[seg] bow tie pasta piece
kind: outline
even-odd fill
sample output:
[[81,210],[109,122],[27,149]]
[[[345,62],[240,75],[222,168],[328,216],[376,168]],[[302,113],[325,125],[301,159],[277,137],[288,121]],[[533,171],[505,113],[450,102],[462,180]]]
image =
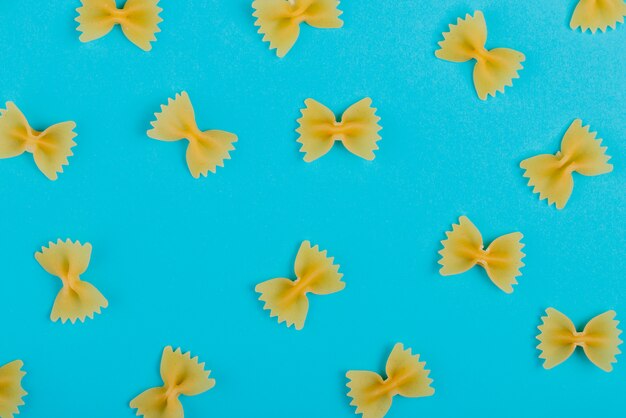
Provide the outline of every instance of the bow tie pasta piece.
[[526,256],[521,250],[525,245],[521,242],[523,235],[518,232],[508,234],[495,239],[485,250],[480,232],[466,216],[461,216],[458,224],[453,224],[452,231],[446,232],[447,239],[441,241],[443,249],[439,251],[441,258],[438,263],[442,266],[439,273],[444,276],[460,274],[470,269],[478,264],[486,270],[488,276],[494,284],[506,293],[513,293],[513,285],[517,284],[516,277],[521,275],[520,269],[525,265],[521,260]]
[[495,96],[497,91],[504,93],[505,86],[512,86],[512,80],[520,77],[517,72],[523,68],[521,64],[525,59],[524,54],[512,49],[504,48],[486,49],[485,45],[487,38],[487,28],[482,12],[476,11],[474,16],[466,15],[465,19],[458,18],[457,24],[449,24],[450,31],[443,33],[444,40],[438,43],[441,48],[435,52],[436,57],[450,62],[465,62],[473,59],[476,60],[473,76],[476,92],[481,100],[486,100],[488,95]]
[[264,309],[270,309],[270,317],[278,316],[278,323],[286,322],[288,327],[295,323],[295,327],[298,331],[303,328],[307,314],[309,305],[307,293],[311,293],[319,295],[326,295],[338,292],[345,287],[345,283],[340,280],[344,275],[338,272],[340,266],[333,263],[334,257],[327,257],[326,250],[320,251],[317,245],[312,248],[309,241],[303,241],[296,257],[294,270],[297,278],[295,281],[285,278],[277,278],[260,283],[255,287],[255,291],[261,294],[259,300],[265,302]]
[[209,171],[215,174],[217,166],[224,167],[224,161],[230,159],[229,151],[236,149],[232,144],[238,140],[237,136],[229,132],[214,130],[200,131],[196,123],[194,110],[187,92],[177,93],[174,99],[168,99],[167,105],[161,105],[161,112],[155,113],[156,120],[150,123],[154,127],[146,133],[151,138],[163,141],[177,141],[183,139],[189,140],[186,154],[186,158],[189,170],[194,178],[199,178],[200,175],[207,176]]
[[348,371],[345,376],[349,379],[347,386],[350,390],[348,396],[352,399],[350,406],[356,406],[356,414],[362,414],[363,418],[381,418],[386,415],[392,404],[393,396],[398,395],[410,398],[432,396],[435,391],[431,386],[433,380],[428,377],[430,370],[425,369],[425,362],[419,362],[419,355],[413,355],[410,349],[404,349],[403,344],[397,343],[394,347],[387,361],[386,368],[387,379],[383,379],[378,373],[367,371]]
[[58,173],[63,173],[63,166],[68,165],[68,157],[73,155],[71,150],[76,144],[73,140],[76,136],[74,130],[77,125],[73,122],[64,122],[53,125],[41,132],[32,129],[23,114],[13,102],[6,102],[6,109],[0,109],[0,159],[10,158],[21,155],[25,152],[32,153],[35,162],[40,171],[48,178],[53,181],[58,178]]
[[616,312],[611,310],[595,317],[589,321],[582,332],[577,332],[575,326],[569,318],[554,308],[549,308],[545,311],[547,315],[542,317],[542,324],[538,327],[540,334],[536,337],[541,343],[536,347],[541,351],[540,358],[545,360],[543,366],[547,369],[553,368],[568,359],[578,346],[582,347],[585,354],[591,362],[604,371],[609,372],[613,369],[612,363],[616,362],[616,355],[622,353],[617,347],[623,342],[618,338],[622,332],[617,326],[620,322],[615,320]]
[[108,34],[116,24],[120,25],[125,36],[134,44],[146,52],[152,49],[151,42],[156,41],[156,33],[160,32],[158,25],[163,20],[158,16],[162,9],[158,7],[159,0],[127,0],[122,10],[117,8],[115,0],[81,0],[82,6],[76,9],[79,15],[75,20],[79,25],[77,29],[81,34],[78,39],[83,42],[88,42],[102,37]]
[[305,102],[305,108],[301,110],[302,117],[297,120],[300,126],[295,131],[301,135],[296,142],[303,144],[300,151],[305,153],[304,158],[305,162],[311,162],[328,153],[336,141],[340,141],[352,153],[366,160],[373,160],[375,156],[374,151],[379,149],[377,143],[381,138],[379,131],[383,128],[377,123],[381,120],[376,114],[377,109],[372,106],[371,98],[365,98],[349,107],[343,114],[339,123],[333,112],[321,103],[309,98]]
[[601,147],[602,139],[596,139],[597,132],[589,132],[589,126],[583,126],[581,119],[576,119],[567,130],[561,142],[561,150],[554,155],[544,154],[529,158],[520,163],[520,167],[525,170],[523,176],[529,178],[528,185],[533,187],[533,193],[539,193],[540,200],[547,199],[549,205],[556,204],[557,209],[564,208],[571,195],[574,185],[573,173],[576,172],[585,176],[595,176],[611,172],[614,167],[607,162],[611,157],[605,154],[607,147]]
[[252,15],[257,18],[254,25],[259,27],[259,33],[264,35],[263,41],[270,41],[270,49],[276,49],[277,56],[281,58],[285,56],[294,45],[300,33],[300,24],[304,22],[316,28],[339,28],[343,26],[343,22],[339,17],[342,13],[338,8],[340,2],[336,0],[256,0],[251,4],[255,11]]
[[580,27],[582,32],[589,30],[594,34],[598,29],[605,33],[607,27],[616,28],[617,23],[623,23],[626,15],[626,2],[623,0],[580,0],[575,9],[570,22],[571,29],[575,30]]
[[13,418],[13,414],[19,414],[19,406],[24,405],[23,397],[27,395],[21,385],[22,380],[26,373],[21,370],[23,363],[21,360],[16,360],[0,367],[0,418]]
[[149,389],[134,398],[130,403],[130,407],[137,410],[137,415],[144,416],[148,418],[184,418],[184,411],[180,399],[180,395],[193,396],[206,392],[215,386],[215,380],[209,377],[210,371],[204,371],[204,363],[198,363],[198,357],[191,358],[190,352],[183,354],[179,348],[174,351],[170,345],[163,350],[160,368],[160,372],[163,382],[163,386]]
[[56,298],[51,313],[51,320],[56,321],[60,318],[63,324],[69,319],[73,325],[78,318],[83,323],[86,317],[93,319],[95,313],[100,313],[102,308],[108,307],[108,301],[93,285],[80,279],[80,275],[86,271],[90,261],[92,246],[88,243],[83,245],[79,241],[73,242],[68,239],[64,242],[59,239],[56,243],[49,242],[48,247],[42,247],[41,252],[35,253],[35,258],[44,269],[49,273],[60,278],[63,285]]

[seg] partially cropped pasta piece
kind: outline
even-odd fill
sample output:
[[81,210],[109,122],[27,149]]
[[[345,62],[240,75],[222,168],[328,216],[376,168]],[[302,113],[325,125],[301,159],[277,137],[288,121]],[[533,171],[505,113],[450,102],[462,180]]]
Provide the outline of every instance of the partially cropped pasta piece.
[[198,357],[192,358],[190,352],[183,353],[179,347],[174,351],[171,346],[167,346],[163,351],[160,368],[160,372],[163,382],[162,386],[149,389],[141,393],[130,402],[130,407],[137,410],[137,415],[149,418],[184,418],[184,411],[180,399],[180,395],[194,396],[207,391],[215,386],[215,379],[209,378],[210,370],[206,371],[204,367],[205,363],[198,363]]
[[345,287],[345,283],[341,281],[343,274],[339,273],[339,265],[334,264],[334,257],[327,257],[326,250],[322,251],[316,246],[312,247],[309,241],[303,241],[296,257],[294,269],[296,277],[296,281],[285,278],[276,278],[261,283],[256,286],[255,291],[260,294],[259,300],[265,302],[264,309],[270,310],[270,317],[278,316],[278,323],[286,322],[287,326],[295,325],[295,328],[299,330],[303,328],[307,316],[309,305],[307,293],[311,293],[319,295],[326,295],[338,292]]
[[533,193],[539,193],[540,200],[547,199],[549,205],[555,204],[557,209],[563,209],[571,196],[574,185],[573,172],[586,176],[595,176],[611,172],[614,168],[608,162],[611,157],[606,154],[607,147],[601,146],[602,139],[596,137],[597,133],[589,131],[589,126],[583,126],[581,119],[576,119],[567,130],[561,142],[561,150],[554,154],[542,154],[524,160],[520,163],[520,167],[525,170],[523,176],[529,179],[528,185],[533,187]]
[[438,263],[442,265],[439,273],[444,276],[460,274],[469,270],[476,265],[483,267],[491,280],[498,288],[507,293],[513,293],[513,285],[517,284],[516,277],[521,275],[520,269],[524,266],[522,258],[526,255],[521,251],[524,245],[521,241],[523,234],[516,232],[504,235],[496,239],[485,249],[480,232],[466,216],[461,216],[458,224],[453,224],[452,231],[446,232],[447,239],[441,241],[443,249],[439,251],[441,258]]
[[24,363],[20,360],[15,360],[0,367],[0,418],[13,418],[14,414],[19,414],[19,407],[24,405],[23,397],[28,393],[22,388],[22,380],[26,373],[22,369]]
[[48,247],[43,247],[40,252],[35,253],[35,258],[47,272],[61,279],[63,285],[56,298],[52,309],[51,316],[52,322],[61,319],[62,324],[69,320],[73,324],[77,319],[83,322],[87,316],[92,319],[95,313],[100,313],[102,308],[108,307],[108,300],[91,284],[82,280],[80,276],[87,270],[91,256],[92,247],[90,243],[82,244],[78,241],[74,242],[68,239],[64,242],[60,239],[55,243],[49,242]]
[[615,30],[617,23],[624,23],[624,16],[626,16],[626,2],[623,0],[580,0],[575,9],[570,22],[570,27],[574,30],[580,28],[582,32],[589,30],[594,33],[598,30],[605,32],[609,26]]
[[68,165],[68,157],[73,155],[71,150],[76,144],[73,140],[77,135],[74,131],[76,124],[70,121],[56,124],[49,127],[42,131],[33,130],[23,114],[13,102],[6,102],[6,109],[0,109],[0,159],[10,158],[21,155],[25,152],[31,153],[38,168],[49,180],[57,180],[58,174],[63,172],[63,166]]
[[156,120],[151,122],[152,128],[146,134],[151,138],[168,142],[186,139],[188,143],[186,154],[187,165],[193,177],[207,176],[209,171],[215,174],[217,166],[224,167],[224,161],[230,159],[229,151],[235,150],[233,145],[238,139],[236,135],[228,132],[216,130],[201,131],[196,124],[194,109],[186,91],[176,95],[174,99],[168,99],[167,105],[162,105],[160,112],[155,113]]
[[413,355],[410,348],[406,349],[398,342],[394,347],[386,363],[386,378],[373,371],[350,371],[345,375],[349,380],[346,386],[350,389],[348,396],[353,399],[349,405],[356,406],[356,414],[362,414],[362,418],[383,418],[390,409],[394,396],[398,395],[403,397],[412,398],[432,396],[435,391],[431,385],[433,381],[429,376],[430,370],[425,368],[426,362],[419,362],[419,355]]
[[379,149],[377,143],[381,138],[379,131],[383,128],[377,123],[381,120],[376,114],[377,109],[372,106],[372,99],[365,98],[350,106],[343,114],[338,122],[333,112],[325,106],[312,99],[305,100],[305,109],[301,109],[302,117],[298,119],[299,126],[296,131],[301,135],[297,141],[302,144],[300,151],[305,153],[304,158],[305,162],[311,162],[328,153],[336,141],[342,142],[346,149],[352,153],[366,160],[373,160],[375,156],[374,151]]
[[277,56],[283,58],[294,45],[299,36],[301,22],[317,28],[339,28],[343,26],[343,22],[339,17],[342,13],[338,8],[340,2],[336,0],[256,0],[251,4],[255,11],[252,15],[257,18],[254,25],[259,27],[259,33],[264,35],[263,40],[270,42],[270,49],[276,49]]
[[458,18],[457,23],[449,25],[450,31],[443,33],[444,40],[438,43],[440,47],[435,53],[438,58],[453,62],[464,62],[472,60],[476,61],[473,74],[474,83],[477,94],[481,100],[486,100],[488,95],[495,96],[497,91],[504,93],[505,86],[512,86],[512,80],[520,77],[517,72],[523,68],[521,64],[525,59],[524,54],[513,49],[505,48],[486,49],[487,31],[486,23],[482,12],[476,11],[474,16],[467,14],[465,19]]
[[622,353],[617,347],[623,342],[618,336],[623,332],[617,327],[620,322],[614,319],[616,315],[615,311],[610,310],[591,319],[580,333],[578,332],[570,319],[554,308],[547,308],[546,315],[542,317],[542,324],[538,327],[540,334],[536,337],[541,343],[536,347],[541,351],[540,358],[545,360],[543,366],[547,369],[553,368],[568,359],[577,347],[582,347],[585,354],[590,361],[602,370],[609,372],[613,369],[612,363],[616,362],[616,355]]
[[82,33],[79,37],[80,41],[87,42],[100,38],[108,34],[114,26],[119,24],[125,36],[134,44],[146,52],[152,49],[151,42],[156,41],[156,33],[160,32],[158,25],[163,20],[158,16],[162,9],[158,7],[159,0],[127,0],[122,10],[117,8],[115,0],[81,0],[82,6],[76,9],[79,15],[75,20],[79,23],[77,30]]

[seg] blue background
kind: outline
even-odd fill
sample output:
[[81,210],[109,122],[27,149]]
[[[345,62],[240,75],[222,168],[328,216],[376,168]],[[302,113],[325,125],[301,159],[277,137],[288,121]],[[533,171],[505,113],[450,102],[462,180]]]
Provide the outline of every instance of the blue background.
[[[118,28],[97,42],[79,43],[74,20],[79,1],[4,1],[0,6],[0,102],[15,101],[36,129],[69,119],[77,122],[76,153],[57,182],[50,182],[37,170],[30,155],[0,161],[0,364],[18,358],[25,361],[27,398],[20,417],[102,418],[135,416],[127,403],[142,390],[159,385],[158,365],[163,347],[172,344],[201,357],[218,383],[210,392],[183,400],[186,417],[352,417],[344,374],[349,369],[383,370],[385,359],[396,341],[411,347],[428,363],[437,393],[431,398],[395,399],[388,417],[531,417],[624,416],[626,361],[621,355],[613,373],[602,372],[577,352],[569,361],[548,372],[541,367],[535,339],[543,310],[553,305],[581,327],[595,315],[614,308],[620,320],[626,319],[625,244],[626,27],[593,35],[571,31],[568,23],[576,1],[342,1],[344,29],[318,30],[305,26],[294,49],[281,61],[257,35],[249,0],[163,0],[161,31],[151,53],[143,52],[125,39]],[[537,153],[556,152],[563,134],[574,118],[581,118],[603,137],[616,168],[611,174],[590,178],[576,176],[574,194],[563,211],[550,207],[527,187],[518,162]],[[303,162],[294,130],[305,98],[312,97],[339,113],[364,96],[372,97],[384,127],[377,157],[371,163],[350,154],[340,145],[312,165]],[[340,262],[347,289],[331,296],[313,296],[305,329],[298,332],[272,320],[253,291],[255,284],[273,277],[292,276],[295,253],[304,238],[319,244]],[[434,51],[447,25],[474,9],[484,11],[489,31],[488,47],[506,46],[526,53],[525,68],[504,95],[481,102],[473,90],[470,63],[456,64],[435,59]],[[479,267],[461,276],[439,277],[437,252],[446,230],[466,213],[489,241],[507,232],[523,232],[527,265],[512,296],[498,290]],[[185,144],[154,141],[145,136],[154,113],[166,99],[183,90],[189,91],[201,129],[224,129],[240,136],[231,160],[217,174],[196,180],[189,174],[184,159]],[[32,254],[49,241],[67,237],[93,243],[92,263],[83,278],[97,286],[109,300],[109,309],[83,324],[51,323],[50,309],[61,282],[39,267]]]

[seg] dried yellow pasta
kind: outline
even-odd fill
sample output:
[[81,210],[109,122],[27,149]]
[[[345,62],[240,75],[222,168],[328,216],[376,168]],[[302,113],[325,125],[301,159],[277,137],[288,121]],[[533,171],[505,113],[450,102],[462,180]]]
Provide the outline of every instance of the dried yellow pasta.
[[206,177],[209,171],[215,173],[217,167],[224,167],[224,160],[230,159],[229,151],[234,150],[233,142],[237,142],[237,136],[228,132],[216,130],[200,131],[196,123],[194,110],[187,92],[176,94],[174,99],[168,99],[167,105],[161,105],[161,112],[155,113],[156,120],[150,123],[154,127],[146,133],[151,138],[163,141],[176,141],[185,139],[189,142],[186,153],[186,158],[189,170],[194,178],[199,178],[201,174]]
[[70,121],[56,124],[49,127],[43,131],[37,131],[31,128],[26,118],[13,102],[6,102],[6,109],[0,109],[0,159],[10,158],[21,155],[25,152],[32,153],[35,162],[40,171],[51,180],[56,180],[59,173],[63,173],[63,166],[69,164],[68,157],[73,155],[71,150],[76,144],[73,140],[76,136],[75,130],[76,124]]
[[82,323],[87,316],[92,319],[95,313],[100,313],[102,308],[108,307],[108,301],[94,286],[84,281],[80,277],[87,269],[90,261],[92,246],[88,243],[82,244],[78,241],[74,242],[68,239],[64,242],[60,239],[55,243],[49,242],[48,247],[43,247],[40,252],[35,253],[35,258],[44,269],[49,273],[60,278],[63,285],[56,298],[51,313],[51,320],[56,321],[60,318],[63,324],[69,319],[73,325],[78,318]]
[[473,16],[467,14],[465,19],[458,18],[457,24],[449,24],[450,31],[443,33],[444,40],[438,43],[441,48],[434,53],[438,58],[453,62],[464,62],[474,59],[476,62],[473,74],[475,88],[480,99],[485,101],[488,95],[495,96],[497,91],[504,93],[505,86],[512,86],[512,80],[520,77],[517,72],[523,68],[521,64],[525,59],[524,54],[515,50],[506,48],[497,48],[489,50],[485,48],[487,37],[487,28],[483,13],[477,10]]
[[255,11],[252,15],[257,18],[254,25],[259,27],[259,33],[264,35],[263,41],[270,41],[270,49],[275,49],[278,57],[284,57],[297,41],[300,31],[300,24],[304,22],[311,26],[318,28],[339,28],[343,26],[343,22],[339,17],[342,13],[338,8],[340,2],[336,0],[256,0],[251,4]]
[[580,0],[575,9],[570,22],[570,27],[574,30],[580,27],[582,32],[589,30],[594,34],[598,29],[603,32],[607,31],[607,27],[616,28],[617,23],[623,23],[626,15],[626,2],[623,0]]
[[329,152],[336,141],[341,141],[346,148],[352,153],[367,160],[375,159],[374,151],[379,149],[377,143],[382,137],[377,133],[383,128],[377,123],[381,120],[376,114],[377,109],[372,106],[372,100],[366,97],[351,106],[342,114],[341,121],[337,121],[333,112],[325,106],[312,99],[305,100],[305,108],[301,110],[302,117],[298,119],[299,126],[296,131],[301,135],[297,141],[302,144],[300,151],[305,153],[304,160],[308,162],[314,161]]
[[543,154],[523,160],[520,164],[521,168],[525,170],[523,176],[529,178],[528,185],[533,187],[533,193],[539,193],[540,200],[547,199],[549,205],[554,203],[558,209],[564,208],[571,195],[574,185],[573,172],[586,176],[595,176],[611,172],[614,167],[607,162],[611,157],[605,154],[607,147],[601,147],[602,139],[596,139],[597,132],[589,132],[589,126],[583,126],[581,119],[576,119],[567,130],[561,142],[561,150],[554,155],[548,154]]
[[333,263],[334,257],[327,257],[326,250],[320,251],[317,245],[312,248],[309,241],[303,241],[296,257],[294,269],[297,278],[295,281],[285,278],[276,278],[260,283],[255,287],[255,291],[261,294],[259,300],[265,302],[264,309],[270,309],[270,317],[278,316],[278,323],[286,322],[288,328],[295,323],[295,328],[299,330],[303,328],[307,316],[309,303],[307,293],[311,293],[319,295],[325,295],[338,292],[345,287],[345,283],[340,280],[344,275],[338,272],[340,266]]
[[19,414],[19,407],[24,405],[23,397],[28,394],[23,388],[21,382],[26,373],[22,369],[24,363],[20,360],[15,360],[0,367],[0,418],[13,418],[14,414]]
[[595,317],[588,322],[582,332],[577,332],[575,326],[569,318],[554,308],[549,308],[545,310],[547,315],[542,317],[542,324],[537,328],[541,331],[537,338],[541,343],[536,347],[542,352],[539,357],[545,360],[543,366],[547,369],[553,368],[568,359],[577,347],[582,347],[585,354],[591,362],[604,371],[609,372],[613,369],[612,363],[616,362],[616,355],[622,353],[617,347],[623,342],[618,338],[622,332],[617,326],[620,322],[615,319],[616,313],[612,310],[606,312]]
[[163,382],[163,386],[149,389],[141,393],[130,402],[130,407],[137,410],[137,415],[144,416],[148,418],[184,418],[184,411],[180,399],[180,395],[193,396],[206,392],[215,386],[215,379],[209,378],[210,370],[204,371],[204,363],[199,363],[197,357],[192,358],[190,352],[182,353],[180,348],[173,350],[171,346],[167,346],[163,351],[160,368],[160,372]]
[[438,252],[442,256],[438,263],[442,265],[439,273],[444,276],[460,274],[470,269],[478,264],[486,270],[488,276],[494,284],[506,293],[513,293],[513,285],[517,284],[516,277],[521,275],[520,269],[524,266],[522,259],[525,255],[521,250],[524,246],[521,242],[523,235],[517,231],[495,239],[485,250],[481,233],[466,216],[461,216],[458,225],[454,223],[452,231],[446,232],[447,239],[441,241],[444,248]]
[[152,48],[151,42],[156,41],[156,33],[160,32],[158,25],[163,20],[158,16],[162,9],[158,7],[159,0],[127,0],[122,10],[117,8],[115,0],[81,0],[82,6],[76,9],[79,15],[75,20],[79,23],[77,30],[81,32],[80,41],[87,42],[103,37],[111,31],[115,25],[119,24],[125,36],[134,44],[146,52]]
[[405,350],[402,344],[396,343],[386,363],[386,380],[376,372],[366,371],[356,371],[352,370],[346,373],[348,380],[347,386],[350,390],[348,396],[353,399],[349,405],[356,406],[356,414],[362,414],[363,418],[381,418],[385,416],[390,408],[395,395],[412,398],[432,396],[435,391],[431,385],[433,381],[429,376],[430,370],[425,369],[426,362],[419,362],[419,355],[413,355],[410,348]]

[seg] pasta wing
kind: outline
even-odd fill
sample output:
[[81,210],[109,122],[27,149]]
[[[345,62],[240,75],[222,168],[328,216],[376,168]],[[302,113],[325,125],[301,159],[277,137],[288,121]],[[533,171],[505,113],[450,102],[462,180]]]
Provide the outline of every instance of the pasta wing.
[[229,152],[235,149],[233,145],[238,139],[236,135],[228,132],[215,130],[212,130],[203,132],[195,137],[195,139],[189,142],[186,154],[186,158],[189,169],[194,178],[199,178],[201,175],[206,177],[209,171],[215,174],[217,167],[224,167],[224,161],[231,158]]
[[613,170],[613,166],[607,162],[612,158],[606,154],[607,147],[601,146],[602,139],[596,139],[597,132],[590,132],[589,125],[583,126],[581,119],[575,119],[564,135],[561,145],[561,159],[571,164],[571,169],[580,174],[587,176],[595,176],[611,172]]
[[575,30],[580,27],[582,32],[589,30],[594,34],[598,29],[604,32],[610,27],[615,30],[617,23],[623,23],[626,15],[626,3],[622,0],[580,0],[575,9],[570,22],[571,29]]
[[282,0],[256,0],[251,4],[255,11],[252,15],[257,18],[254,25],[259,27],[258,33],[263,35],[263,42],[270,42],[270,49],[276,49],[277,56],[281,58],[285,56],[291,49],[297,40],[300,32],[299,21],[294,18],[292,10],[293,6],[288,1]]
[[160,372],[163,380],[166,387],[173,388],[181,394],[188,396],[194,396],[206,392],[215,386],[215,379],[209,378],[210,372],[204,369],[205,363],[199,363],[198,357],[191,357],[191,353],[187,352],[183,354],[179,347],[174,352],[173,347],[169,346],[164,349],[161,363]]
[[122,30],[126,37],[134,44],[145,51],[149,51],[152,47],[151,42],[156,41],[156,33],[160,32],[158,25],[163,20],[158,16],[162,10],[158,5],[160,0],[127,0],[123,9],[126,18],[121,22]]
[[313,99],[305,99],[305,108],[301,110],[302,117],[297,120],[299,126],[295,131],[300,134],[297,142],[303,144],[299,151],[305,153],[304,160],[307,162],[311,162],[319,158],[329,152],[333,145],[336,139],[334,135],[337,125],[335,116],[333,112],[325,106]]
[[183,139],[189,139],[199,132],[196,122],[194,109],[186,91],[176,94],[174,99],[168,98],[167,105],[161,105],[161,111],[154,114],[156,119],[151,123],[152,127],[146,134],[151,138],[163,141],[177,141]]
[[25,117],[13,102],[6,102],[6,109],[0,109],[0,159],[11,158],[20,155],[26,151],[28,140],[32,135],[32,131]]
[[77,8],[78,15],[75,20],[80,25],[76,28],[80,32],[79,39],[82,42],[88,42],[102,37],[108,34],[112,30],[116,23],[114,16],[116,15],[117,9],[115,0],[81,0],[81,7]]
[[441,48],[435,51],[435,56],[446,61],[457,62],[466,62],[476,57],[476,51],[484,51],[487,38],[487,28],[483,13],[480,11],[476,11],[473,17],[468,13],[464,19],[458,18],[456,24],[449,24],[449,31],[443,33],[444,40],[437,43]]
[[73,140],[77,135],[74,131],[77,125],[73,122],[63,122],[49,127],[38,136],[37,143],[33,151],[33,155],[35,163],[42,173],[51,180],[57,180],[58,174],[64,172],[62,167],[69,164],[68,158],[73,155],[72,149],[76,144]]
[[164,386],[149,389],[141,393],[130,402],[131,409],[137,409],[136,416],[143,416],[146,418],[184,418],[183,406],[178,396],[168,396],[167,388]]
[[376,114],[377,109],[372,106],[372,100],[369,98],[364,98],[347,109],[342,116],[343,136],[343,144],[350,152],[358,156],[367,160],[372,160],[375,158],[374,151],[379,149],[376,143],[382,138],[378,133],[383,128],[377,123],[381,120]]
[[296,282],[285,278],[276,278],[258,284],[255,288],[255,292],[260,293],[259,299],[264,303],[263,309],[270,311],[270,317],[277,317],[279,323],[285,322],[288,327],[294,325],[297,330],[302,329],[304,325],[308,311],[309,303],[304,289],[296,286]]
[[589,360],[604,371],[609,372],[613,369],[612,363],[616,362],[616,355],[621,353],[618,347],[623,341],[618,337],[622,332],[618,327],[619,321],[615,320],[616,312],[611,310],[595,317],[588,322],[583,331],[584,339],[583,349]]
[[5,418],[12,418],[14,414],[19,414],[19,407],[24,405],[23,397],[28,393],[22,388],[22,380],[26,373],[22,369],[24,363],[20,360],[15,360],[0,367],[0,417]]
[[546,315],[542,317],[542,325],[539,326],[540,333],[536,338],[541,342],[537,347],[541,352],[539,357],[544,360],[543,368],[549,369],[554,367],[568,359],[575,350],[574,337],[576,330],[574,325],[569,318],[554,308],[547,308]]
[[452,231],[446,233],[447,238],[442,241],[443,249],[439,251],[441,258],[438,263],[441,265],[440,274],[445,276],[459,274],[471,269],[477,262],[479,254],[483,246],[483,242],[481,234],[475,226],[466,216],[459,217],[459,224],[452,224]]
[[343,12],[338,8],[340,1],[336,0],[296,0],[296,4],[311,3],[306,9],[306,15],[305,22],[311,26],[318,28],[340,28],[343,26],[343,22],[339,17]]
[[533,187],[533,193],[538,193],[540,200],[547,199],[549,205],[555,204],[558,210],[564,208],[572,193],[574,185],[573,177],[570,171],[564,169],[559,157],[547,154],[542,154],[525,160],[520,163],[520,167],[525,170],[523,176],[529,179],[528,186]]
[[83,245],[78,241],[74,242],[68,239],[64,242],[60,239],[55,243],[49,242],[48,247],[42,247],[42,251],[35,254],[35,258],[44,269],[52,275],[59,277],[76,277],[81,275],[87,270],[90,260],[92,248],[91,244],[87,243]]
[[513,285],[517,284],[516,278],[522,274],[520,270],[524,265],[522,261],[525,254],[521,251],[524,245],[521,241],[523,234],[516,232],[499,237],[490,244],[486,251],[486,261],[484,267],[490,279],[502,290],[507,293],[513,292]]
[[389,410],[392,404],[393,395],[388,392],[375,396],[372,395],[382,387],[384,381],[381,376],[376,373],[369,371],[350,371],[345,374],[348,380],[347,387],[349,388],[348,397],[352,398],[350,405],[356,407],[355,414],[362,414],[362,418],[381,418],[385,416]]
[[386,372],[388,380],[393,388],[393,392],[397,392],[400,396],[413,398],[431,396],[435,392],[431,385],[433,380],[429,377],[430,371],[425,368],[426,363],[419,361],[419,354],[413,355],[410,348],[404,349],[403,344],[397,343],[394,347],[388,359],[386,366]]
[[312,247],[310,241],[304,241],[301,245],[296,258],[294,269],[299,281],[305,286],[308,292],[320,295],[332,294],[345,288],[345,283],[340,280],[344,275],[338,272],[340,266],[334,263],[334,257],[327,257],[327,250],[321,251],[317,245]]
[[522,62],[525,61],[525,56],[520,52],[512,49],[504,48],[496,48],[485,52],[478,58],[474,68],[473,78],[477,94],[481,100],[486,100],[489,95],[495,96],[497,91],[504,93],[505,86],[512,86],[513,79],[519,78],[518,71],[523,69]]

